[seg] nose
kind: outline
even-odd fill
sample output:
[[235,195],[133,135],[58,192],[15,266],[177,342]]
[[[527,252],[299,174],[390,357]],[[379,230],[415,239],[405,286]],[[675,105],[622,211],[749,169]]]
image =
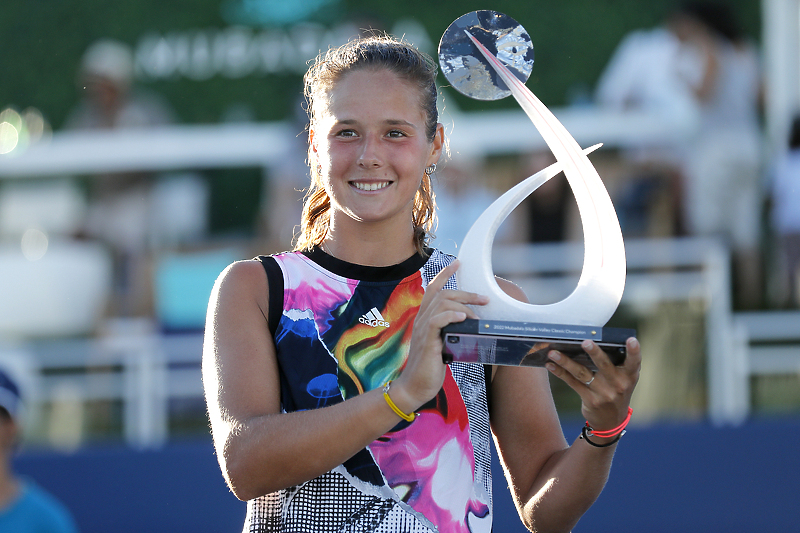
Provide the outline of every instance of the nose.
[[367,169],[377,168],[382,165],[382,158],[380,152],[380,141],[370,136],[365,138],[358,160],[359,167]]

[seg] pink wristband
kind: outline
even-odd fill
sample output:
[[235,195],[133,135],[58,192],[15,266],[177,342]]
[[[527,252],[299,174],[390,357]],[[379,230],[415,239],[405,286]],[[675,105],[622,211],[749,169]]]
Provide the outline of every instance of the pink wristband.
[[624,431],[630,420],[633,411],[631,407],[629,407],[627,416],[620,425],[613,429],[609,430],[599,431],[595,430],[590,426],[588,421],[586,421],[586,428],[588,428],[589,434],[592,436],[596,436],[602,438],[608,438],[616,436],[620,434]]

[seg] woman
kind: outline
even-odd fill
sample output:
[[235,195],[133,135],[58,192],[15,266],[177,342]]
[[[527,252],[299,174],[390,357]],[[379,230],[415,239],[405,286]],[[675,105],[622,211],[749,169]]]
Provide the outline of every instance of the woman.
[[[305,76],[309,116],[309,160],[313,180],[304,207],[301,234],[293,252],[234,263],[218,279],[210,301],[204,357],[204,380],[215,445],[223,474],[236,497],[248,501],[247,531],[489,531],[491,527],[490,429],[494,433],[522,519],[529,528],[540,531],[568,531],[596,498],[607,478],[616,439],[597,436],[566,446],[544,371],[540,368],[486,368],[472,364],[442,364],[440,330],[446,324],[476,317],[473,308],[489,301],[483,296],[456,289],[453,275],[459,266],[453,258],[425,246],[435,212],[429,176],[443,151],[444,135],[436,113],[435,63],[409,45],[384,36],[356,40],[321,57]],[[639,347],[631,338],[627,366],[616,368],[593,343],[585,346],[601,370],[596,374],[556,353],[547,368],[580,393],[588,423],[599,430],[617,428],[627,418],[629,401],[638,375]],[[501,281],[509,295],[525,298],[518,287]]]

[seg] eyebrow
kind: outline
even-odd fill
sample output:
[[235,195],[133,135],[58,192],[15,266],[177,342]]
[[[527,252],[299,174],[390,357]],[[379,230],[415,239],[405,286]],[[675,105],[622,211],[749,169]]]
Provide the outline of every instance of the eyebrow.
[[[417,127],[416,125],[410,122],[400,119],[389,119],[384,122],[388,125],[401,125],[409,127],[416,129]],[[340,120],[336,120],[335,124],[347,125],[351,125],[358,124],[358,121],[354,119],[344,119]]]

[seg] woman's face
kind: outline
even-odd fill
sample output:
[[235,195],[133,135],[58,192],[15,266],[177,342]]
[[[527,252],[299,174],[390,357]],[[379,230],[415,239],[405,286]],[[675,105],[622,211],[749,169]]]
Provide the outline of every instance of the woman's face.
[[327,93],[327,98],[316,102],[316,121],[311,130],[312,165],[319,164],[322,182],[331,200],[332,225],[345,219],[368,223],[395,222],[410,225],[413,201],[425,168],[438,160],[442,149],[443,133],[439,124],[433,143],[427,139],[425,130],[426,116],[422,107],[420,89],[386,69],[363,68],[345,74]]

